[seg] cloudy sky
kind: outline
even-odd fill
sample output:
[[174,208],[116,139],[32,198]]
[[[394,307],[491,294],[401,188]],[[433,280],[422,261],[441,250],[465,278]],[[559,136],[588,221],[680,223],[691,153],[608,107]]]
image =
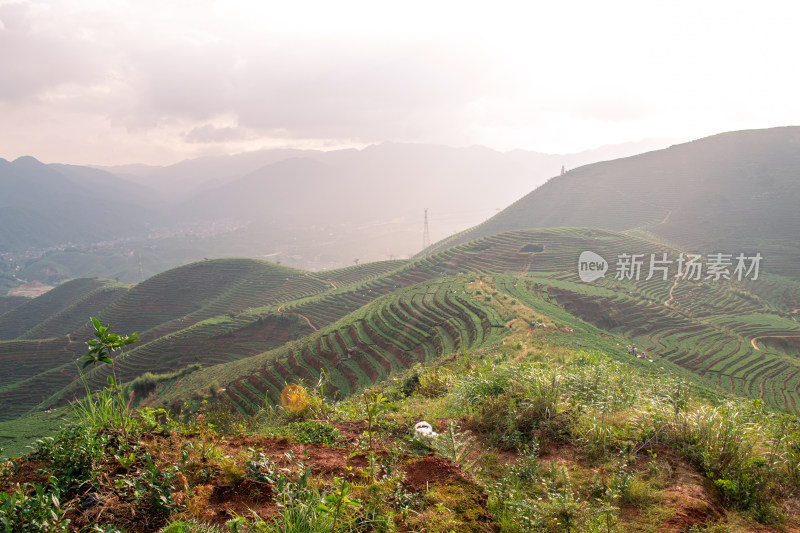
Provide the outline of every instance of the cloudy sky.
[[131,163],[168,164],[189,157],[275,147],[338,148],[388,141],[430,142],[457,146],[480,144],[501,150],[521,148],[553,153],[575,152],[603,145],[652,138],[691,139],[729,130],[800,124],[797,21],[800,10],[792,1],[614,0],[501,2],[387,1],[160,0],[0,0],[0,157],[11,159],[28,154],[47,162],[110,164]]

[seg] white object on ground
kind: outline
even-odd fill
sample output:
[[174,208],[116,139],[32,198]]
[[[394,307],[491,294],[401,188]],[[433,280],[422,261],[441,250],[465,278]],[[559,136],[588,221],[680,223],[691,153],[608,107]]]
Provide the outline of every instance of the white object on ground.
[[435,437],[438,435],[433,429],[429,423],[425,421],[421,421],[416,423],[414,427],[416,433],[421,436],[430,438]]

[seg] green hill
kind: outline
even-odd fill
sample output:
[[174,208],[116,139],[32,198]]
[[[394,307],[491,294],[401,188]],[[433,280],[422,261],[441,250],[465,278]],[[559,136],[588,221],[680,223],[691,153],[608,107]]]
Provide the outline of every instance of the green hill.
[[[644,236],[590,228],[521,229],[495,234],[410,261],[387,261],[314,274],[259,261],[239,259],[204,261],[167,271],[129,289],[104,280],[77,280],[11,309],[0,318],[9,340],[0,341],[0,363],[9,375],[0,385],[0,445],[14,452],[66,422],[66,430],[36,445],[37,455],[19,461],[0,481],[38,483],[34,468],[49,468],[60,499],[76,531],[98,519],[136,531],[154,531],[171,521],[188,520],[195,525],[166,531],[209,531],[239,514],[247,520],[289,520],[285,506],[271,504],[299,491],[276,473],[305,471],[295,461],[312,466],[314,507],[345,478],[366,512],[359,523],[373,531],[379,515],[391,531],[415,531],[439,522],[445,531],[549,531],[566,530],[678,531],[693,530],[764,531],[753,521],[795,527],[791,495],[799,487],[798,421],[784,413],[800,406],[800,282],[764,268],[757,279],[675,278],[676,265],[665,275],[622,276],[616,261],[625,254],[676,258],[681,252]],[[78,421],[64,404],[82,399],[84,388],[74,365],[92,331],[71,315],[89,312],[124,335],[138,329],[141,341],[114,355],[113,370],[122,386],[121,396]],[[579,259],[588,250],[609,262],[605,275],[588,282],[581,279]],[[413,424],[426,418],[447,440],[428,446],[414,437]],[[113,367],[103,364],[86,370],[87,385],[96,391],[106,386]],[[38,495],[20,504],[9,487],[1,512],[33,513]],[[94,511],[70,503],[91,498],[81,484],[90,479],[102,496]],[[266,469],[270,497],[253,493],[258,469]],[[123,405],[142,410],[137,422],[122,422]],[[288,393],[307,402],[297,407],[286,399]],[[570,512],[570,528],[563,527],[563,512]],[[376,390],[392,401],[379,402]],[[330,521],[321,530],[339,529]]]
[[78,329],[85,323],[87,310],[96,313],[125,291],[125,287],[112,281],[93,278],[82,278],[65,283],[34,299],[25,299],[25,302],[0,315],[0,340],[10,340],[24,337],[29,330],[40,331],[39,336],[34,335],[27,338],[46,338],[65,335]]
[[800,225],[800,212],[796,207],[800,202],[800,126],[770,129],[730,132],[631,157],[587,165],[553,178],[482,224],[436,244],[427,253],[504,231],[540,227],[589,227],[623,231],[637,231],[682,248],[703,251],[760,252],[771,259],[771,272],[797,277],[800,248],[794,234]]
[[29,301],[28,297],[18,296],[0,296],[0,316]]
[[[635,364],[655,365],[721,392],[759,398],[778,409],[793,409],[800,405],[798,356],[800,283],[763,269],[758,279],[702,280],[617,279],[613,259],[630,252],[678,257],[678,251],[644,238],[609,231],[564,228],[507,232],[454,247],[410,262],[385,262],[314,274],[252,260],[208,260],[168,271],[130,289],[81,293],[77,281],[51,291],[52,313],[39,298],[10,311],[4,322],[16,339],[0,343],[0,351],[15,370],[0,393],[3,420],[14,418],[32,410],[59,405],[83,391],[73,362],[91,333],[81,315],[96,316],[122,334],[138,330],[141,341],[118,362],[118,373],[127,383],[146,373],[167,374],[198,363],[204,367],[147,401],[167,404],[220,386],[243,412],[250,412],[266,396],[275,402],[283,384],[299,378],[314,380],[324,371],[332,381],[328,391],[342,398],[418,363],[427,363],[460,351],[499,342],[503,326],[519,316],[495,306],[513,300],[534,310],[545,304],[562,329],[591,329],[594,335],[611,335],[616,345],[634,344],[648,356]],[[591,284],[580,281],[577,269],[579,255],[589,249],[610,261],[611,271]],[[487,284],[486,292],[465,294],[462,286],[470,276]],[[87,375],[90,384],[97,388],[107,381],[108,368],[97,368]],[[62,337],[47,340],[47,331]],[[99,296],[116,295],[110,302]],[[617,346],[620,356],[631,359]]]

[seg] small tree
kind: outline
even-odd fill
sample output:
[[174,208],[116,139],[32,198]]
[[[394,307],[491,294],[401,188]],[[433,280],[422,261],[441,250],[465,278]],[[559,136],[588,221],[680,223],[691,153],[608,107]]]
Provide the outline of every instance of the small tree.
[[[115,363],[111,356],[116,352],[122,352],[122,348],[139,341],[136,332],[126,336],[122,336],[111,332],[111,325],[103,326],[96,317],[89,317],[95,330],[93,334],[95,338],[85,341],[89,349],[87,353],[79,358],[78,361],[84,361],[83,366],[79,368],[87,395],[86,405],[79,405],[79,409],[85,414],[96,419],[99,412],[103,412],[103,418],[108,421],[116,415],[123,415],[127,409],[116,374]],[[93,401],[91,391],[82,370],[90,366],[98,363],[110,364],[112,375],[108,377],[108,386],[101,391],[98,400],[98,405]],[[119,413],[112,413],[114,400],[113,395],[119,403]]]

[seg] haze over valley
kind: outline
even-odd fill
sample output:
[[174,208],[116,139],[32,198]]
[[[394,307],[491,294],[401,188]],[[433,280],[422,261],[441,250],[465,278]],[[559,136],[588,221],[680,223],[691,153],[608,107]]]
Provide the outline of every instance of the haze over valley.
[[173,2],[0,0],[0,522],[7,531],[137,533],[320,532],[729,532],[800,531],[800,77],[795,65],[797,8],[785,2],[590,2],[469,4],[450,2]]

